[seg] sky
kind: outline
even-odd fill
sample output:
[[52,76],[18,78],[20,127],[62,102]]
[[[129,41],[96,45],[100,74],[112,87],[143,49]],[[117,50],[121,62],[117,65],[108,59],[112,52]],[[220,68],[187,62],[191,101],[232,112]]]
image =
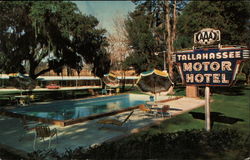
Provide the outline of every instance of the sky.
[[74,1],[77,5],[81,12],[88,15],[90,14],[96,17],[99,21],[100,22],[99,27],[105,28],[109,33],[114,33],[113,20],[114,19],[118,16],[122,16],[126,17],[126,15],[134,10],[135,6],[131,1]]

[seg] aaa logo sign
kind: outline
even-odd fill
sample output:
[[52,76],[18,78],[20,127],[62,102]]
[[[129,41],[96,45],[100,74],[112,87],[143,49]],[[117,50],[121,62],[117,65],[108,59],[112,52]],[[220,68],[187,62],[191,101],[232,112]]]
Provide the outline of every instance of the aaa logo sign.
[[194,34],[194,42],[195,44],[204,45],[210,45],[220,41],[220,32],[219,30],[215,30],[211,28],[206,28]]
[[227,86],[231,85],[235,77],[239,67],[241,60],[249,58],[249,50],[239,49],[235,48],[233,49],[211,49],[203,50],[205,49],[200,49],[189,51],[176,53],[174,57],[179,69],[183,82],[189,85],[195,85],[218,86]]

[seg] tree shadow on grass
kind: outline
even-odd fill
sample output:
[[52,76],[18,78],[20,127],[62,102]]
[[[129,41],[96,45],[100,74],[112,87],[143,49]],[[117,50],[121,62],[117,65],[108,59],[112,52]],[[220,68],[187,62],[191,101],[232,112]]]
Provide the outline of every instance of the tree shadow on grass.
[[176,128],[176,127],[179,128],[183,128],[181,127],[185,126],[184,129],[187,126],[189,126],[189,124],[192,124],[193,119],[190,118],[192,117],[187,116],[189,117],[183,116],[178,116],[174,117],[170,118],[172,119],[168,119],[164,121],[159,125],[158,125],[151,127],[151,128],[164,130],[168,132],[173,130],[169,128],[173,127]]
[[223,94],[223,95],[232,96],[240,96],[245,95],[244,90],[250,90],[244,86],[235,86],[233,87],[213,87],[211,90],[212,93]]
[[[225,116],[221,113],[219,112],[211,112],[210,114],[211,126],[212,129],[214,122],[218,122],[226,124],[233,124],[239,121],[245,121],[242,119],[236,118]],[[198,119],[205,120],[205,115],[204,113],[196,112],[189,112],[189,114],[191,114],[194,119]]]

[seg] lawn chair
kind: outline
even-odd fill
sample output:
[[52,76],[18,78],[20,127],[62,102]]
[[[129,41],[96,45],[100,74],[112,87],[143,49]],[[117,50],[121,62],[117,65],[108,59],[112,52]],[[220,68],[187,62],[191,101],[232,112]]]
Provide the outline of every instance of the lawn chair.
[[167,117],[171,117],[171,113],[169,112],[170,108],[170,106],[168,105],[163,105],[162,108],[157,109],[157,113],[160,114],[161,114],[162,118]]
[[108,124],[117,126],[121,127],[122,126],[128,121],[132,114],[133,114],[134,110],[131,112],[130,113],[123,121],[122,121],[118,119],[111,119],[113,118],[108,119],[104,119],[97,121],[98,124],[107,125]]
[[58,143],[57,134],[57,130],[55,129],[50,130],[49,126],[45,125],[39,125],[35,127],[35,136],[34,141],[33,148],[35,151],[35,147],[37,138],[43,139],[43,143],[45,138],[49,138],[49,144],[48,148],[50,148],[51,140],[52,137],[56,136],[56,139]]
[[142,104],[140,105],[139,106],[139,110],[144,111],[142,112],[146,113],[145,115],[144,113],[144,118],[145,116],[147,114],[151,115],[155,115],[155,112],[154,111],[147,107],[143,104]]

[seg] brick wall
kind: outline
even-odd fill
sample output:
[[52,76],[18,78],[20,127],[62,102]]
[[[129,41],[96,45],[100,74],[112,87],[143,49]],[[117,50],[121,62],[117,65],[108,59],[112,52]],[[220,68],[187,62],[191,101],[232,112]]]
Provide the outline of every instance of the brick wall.
[[188,97],[195,98],[199,96],[198,93],[198,87],[196,86],[186,86],[186,96]]

